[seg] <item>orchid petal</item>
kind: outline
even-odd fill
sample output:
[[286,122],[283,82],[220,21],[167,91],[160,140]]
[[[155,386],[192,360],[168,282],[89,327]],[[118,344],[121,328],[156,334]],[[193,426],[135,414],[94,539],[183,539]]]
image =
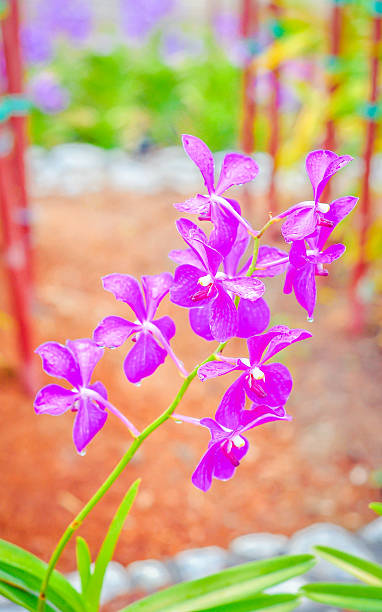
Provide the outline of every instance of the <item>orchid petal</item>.
[[260,363],[263,354],[266,348],[270,343],[275,336],[286,334],[291,330],[286,326],[280,325],[273,327],[264,334],[256,335],[248,339],[247,342],[249,353],[250,361],[251,365],[256,365]]
[[331,263],[342,256],[347,248],[341,243],[332,245],[326,249],[315,258],[318,263],[327,264]]
[[238,448],[233,444],[230,453],[234,458],[236,465],[225,454],[221,448],[220,451],[216,456],[214,472],[213,473],[213,477],[217,479],[225,481],[231,478],[234,474],[236,468],[239,464],[241,460],[246,454],[248,452],[249,444],[247,439],[240,435],[244,445]]
[[199,301],[192,300],[193,296],[203,288],[198,282],[199,279],[204,276],[204,272],[190,265],[181,265],[175,270],[174,279],[174,283],[170,290],[170,300],[177,305],[190,308],[205,304],[211,301],[217,293],[213,291],[209,296]]
[[250,157],[236,153],[230,153],[225,156],[223,162],[219,179],[216,189],[216,194],[220,195],[232,186],[247,183],[254,179],[257,175],[259,171],[258,164]]
[[289,265],[287,269],[286,274],[285,281],[283,289],[284,294],[290,294],[293,290],[293,284],[295,276],[297,272],[297,269],[293,266]]
[[204,232],[196,225],[188,219],[181,218],[176,223],[177,228],[183,239],[194,251],[198,256],[205,269],[213,275],[215,275],[223,258],[221,254],[207,244],[207,238]]
[[162,317],[153,321],[153,323],[160,331],[165,337],[168,341],[172,339],[176,332],[176,328],[174,322],[169,316],[166,315]]
[[95,383],[88,385],[88,389],[92,390],[99,394],[103,398],[106,400],[108,399],[108,394],[106,389],[102,382],[98,381],[95,382]]
[[225,208],[214,201],[211,205],[211,220],[213,224],[213,229],[210,235],[209,244],[212,247],[224,256],[229,252],[235,240],[239,223],[237,219]]
[[198,488],[205,492],[211,487],[214,469],[215,467],[215,459],[218,452],[220,448],[220,442],[217,443],[210,446],[204,455],[196,468],[192,476],[192,483]]
[[294,241],[290,250],[289,257],[290,262],[295,268],[300,268],[306,265],[308,260],[307,253],[304,240],[298,240]]
[[36,396],[34,403],[34,409],[37,414],[43,414],[60,415],[64,413],[73,406],[79,394],[77,393],[55,384],[51,384],[40,389]]
[[236,429],[239,425],[241,421],[241,414],[245,407],[245,393],[244,388],[245,380],[245,376],[241,375],[226,391],[220,403],[215,415],[215,419],[224,426],[232,430]]
[[74,386],[78,388],[81,384],[81,376],[79,367],[71,351],[65,346],[56,342],[47,342],[40,345],[35,352],[42,358],[42,367],[47,374],[60,378],[64,378]]
[[217,290],[218,294],[214,300],[210,303],[210,327],[213,337],[221,342],[235,336],[238,328],[238,317],[236,308],[234,302],[226,292],[219,286],[217,286]]
[[166,351],[160,347],[156,341],[150,333],[143,332],[139,335],[135,344],[126,357],[124,363],[124,368],[125,374],[128,380],[133,383],[138,383],[144,378],[149,376],[154,373],[159,366],[164,362],[167,355]]
[[346,196],[335,200],[331,203],[329,211],[324,215],[324,219],[334,224],[330,227],[324,226],[320,227],[320,231],[318,239],[318,248],[321,250],[327,239],[335,228],[354,208],[358,201],[358,198],[351,196]]
[[198,376],[202,382],[208,379],[213,378],[224,375],[231,372],[242,368],[238,368],[236,363],[231,363],[226,361],[222,361],[214,360],[215,361],[208,362],[200,366],[198,370]]
[[[262,365],[266,361],[267,361],[273,357],[282,350],[290,345],[295,343],[312,337],[312,334],[306,330],[297,328],[295,329],[290,329],[285,326],[278,326],[286,328],[280,333],[272,336],[269,343],[266,351],[261,360]],[[271,329],[277,329],[276,327]]]
[[110,316],[103,319],[98,325],[93,334],[94,341],[99,345],[110,348],[115,348],[121,346],[129,337],[131,335],[141,330],[141,325],[137,325],[117,316]]
[[198,308],[191,308],[189,311],[189,319],[192,330],[198,335],[208,341],[213,341],[214,339],[211,333],[210,326],[210,312],[209,305]]
[[337,159],[338,156],[334,153],[328,150],[316,150],[311,152],[307,155],[305,164],[307,173],[313,188],[314,195],[316,202],[320,196],[317,193],[318,188],[324,177],[326,171],[331,162]]
[[318,215],[315,211],[314,207],[300,209],[289,215],[282,226],[281,231],[284,238],[287,242],[290,242],[303,239],[312,234],[315,230],[319,221]]
[[129,305],[136,315],[138,319],[142,322],[146,319],[146,310],[144,306],[142,295],[138,281],[133,277],[127,274],[123,274],[113,273],[102,278],[104,289],[113,293],[116,299],[124,302]]
[[80,371],[83,385],[86,386],[89,384],[93,371],[95,367],[102,357],[104,353],[104,349],[96,344],[97,343],[90,339],[80,339],[76,340],[68,340],[66,344],[69,349],[73,354],[78,364]]
[[265,376],[264,380],[257,381],[259,386],[266,395],[256,393],[256,389],[251,388],[247,383],[246,387],[246,392],[248,396],[255,404],[262,405],[266,405],[272,407],[276,407],[283,406],[288,399],[292,389],[293,383],[289,370],[283,365],[278,363],[274,363],[267,365],[262,365],[261,369]]
[[283,407],[273,408],[264,405],[254,406],[251,409],[242,411],[241,426],[241,433],[249,430],[255,427],[277,420],[285,420],[290,421],[291,417],[285,413],[285,409]]
[[315,270],[315,266],[311,264],[307,264],[304,268],[297,270],[294,278],[293,285],[296,298],[298,302],[307,312],[309,319],[313,317],[316,301],[316,291]]
[[173,279],[171,273],[166,272],[156,275],[150,275],[142,276],[142,280],[141,280],[146,302],[146,313],[147,319],[151,321],[160,303],[168,292],[173,283]]
[[214,162],[212,154],[207,145],[200,139],[194,136],[185,134],[181,136],[184,149],[187,154],[200,170],[209,193],[212,193],[214,189]]
[[270,310],[266,302],[262,297],[254,302],[245,299],[241,299],[238,306],[238,327],[237,336],[241,338],[248,338],[265,330],[269,324],[270,320]]
[[196,214],[200,215],[204,217],[209,216],[210,212],[210,198],[199,194],[193,198],[188,199],[181,203],[175,203],[174,206],[179,212],[183,212],[191,214]]
[[222,286],[225,290],[233,293],[241,298],[246,299],[251,301],[255,301],[263,295],[265,291],[265,287],[262,281],[253,277],[241,276],[243,277],[228,278],[220,281]]
[[281,274],[285,271],[288,264],[288,255],[286,252],[274,247],[264,245],[259,247],[258,257],[257,259],[255,271],[253,275],[257,277],[272,277]]
[[78,412],[77,412],[73,427],[73,440],[77,450],[80,454],[85,448],[94,437],[102,428],[107,419],[107,412],[89,399],[91,398],[81,398]]
[[324,189],[330,178],[346,165],[351,162],[354,158],[348,155],[342,156],[336,156],[336,159],[333,159],[326,169],[323,178],[319,184],[317,188],[316,196],[316,200],[319,199]]

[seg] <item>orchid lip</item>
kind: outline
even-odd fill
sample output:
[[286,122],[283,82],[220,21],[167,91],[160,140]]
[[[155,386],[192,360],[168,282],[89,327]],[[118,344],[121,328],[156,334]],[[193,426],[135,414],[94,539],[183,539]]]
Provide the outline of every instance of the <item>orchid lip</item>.
[[319,203],[318,202],[317,207],[318,212],[323,213],[323,214],[328,213],[330,209],[330,205],[326,203]]

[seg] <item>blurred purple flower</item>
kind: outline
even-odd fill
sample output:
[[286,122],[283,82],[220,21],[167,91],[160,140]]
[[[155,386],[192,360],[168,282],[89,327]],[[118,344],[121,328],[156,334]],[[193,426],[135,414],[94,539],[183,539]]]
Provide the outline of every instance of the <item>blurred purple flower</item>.
[[92,26],[92,16],[91,3],[86,0],[42,0],[38,8],[38,18],[41,22],[41,27],[51,32],[64,34],[74,41],[78,42],[82,42],[89,36]]
[[243,373],[227,390],[218,409],[217,414],[220,418],[230,412],[233,398],[243,398],[245,393],[256,405],[265,405],[273,407],[282,406],[286,403],[292,389],[293,383],[291,375],[288,369],[280,363],[265,364],[268,360],[288,346],[296,342],[311,337],[310,333],[302,329],[290,329],[286,326],[276,326],[263,334],[253,336],[247,340],[249,354],[249,358],[232,358],[222,357],[218,360],[206,363],[199,368],[198,375],[202,381],[236,371]]
[[328,276],[328,271],[324,268],[324,264],[329,264],[340,257],[345,251],[345,246],[341,244],[334,244],[323,250],[324,245],[329,236],[338,223],[350,213],[359,199],[350,195],[333,201],[328,212],[324,216],[324,220],[330,222],[320,227],[312,237],[306,239],[308,246],[307,250],[304,240],[294,241],[289,256],[290,263],[287,271],[284,288],[284,293],[290,293],[294,291],[297,301],[307,312],[309,319],[313,318],[316,301],[316,285],[315,276]]
[[199,424],[210,429],[211,438],[206,452],[192,475],[192,481],[195,486],[203,491],[207,491],[212,483],[212,479],[227,480],[233,476],[236,468],[248,450],[249,444],[247,438],[242,434],[256,427],[272,421],[281,420],[287,421],[291,420],[283,408],[273,410],[266,406],[256,406],[249,410],[244,410],[244,403],[241,397],[224,416],[217,413],[215,419],[209,418],[200,419]]
[[320,203],[319,199],[322,194],[324,189],[331,177],[350,162],[354,159],[350,155],[339,156],[333,152],[326,150],[317,150],[309,153],[306,159],[306,170],[313,188],[314,201],[310,201],[302,202],[292,207],[280,215],[279,218],[286,218],[281,230],[285,240],[289,242],[297,240],[301,240],[313,234],[318,226],[325,224],[330,226],[331,222],[324,216],[329,210],[329,204]]
[[259,169],[255,161],[250,157],[235,153],[229,153],[224,158],[219,179],[215,189],[214,180],[214,161],[211,151],[204,142],[195,136],[183,135],[182,139],[184,148],[187,154],[199,169],[202,175],[208,192],[206,196],[199,194],[195,197],[174,205],[178,211],[199,215],[199,219],[210,221],[215,225],[209,239],[209,245],[224,255],[230,251],[236,237],[238,224],[241,223],[254,236],[256,233],[242,216],[240,206],[236,201],[221,197],[224,192],[234,185],[239,185],[249,182],[257,176]]
[[168,15],[172,10],[175,4],[175,0],[120,0],[122,29],[130,41],[136,44],[143,44],[145,37],[152,31],[159,21]]
[[[174,283],[170,290],[170,300],[176,304],[191,309],[202,306],[207,309],[201,314],[203,321],[198,322],[190,317],[191,323],[196,332],[200,335],[222,341],[237,335],[239,328],[238,312],[231,296],[236,295],[249,301],[254,302],[262,296],[265,290],[263,283],[256,278],[243,276],[235,276],[230,278],[224,273],[218,271],[223,259],[222,255],[215,249],[211,247],[204,232],[188,219],[179,219],[177,223],[177,229],[185,241],[191,248],[191,252],[185,251],[184,259],[185,263],[177,268],[175,272]],[[206,327],[208,322],[209,329],[202,330],[202,326]]]
[[177,66],[181,64],[186,60],[190,58],[194,58],[201,55],[204,49],[202,40],[200,39],[193,38],[182,33],[173,31],[175,32],[167,32],[163,34],[161,41],[161,53],[164,63],[171,66]]
[[94,340],[100,345],[110,348],[120,347],[132,334],[135,345],[127,354],[124,364],[124,369],[127,379],[131,382],[137,384],[144,378],[150,376],[164,361],[167,355],[171,357],[183,375],[188,376],[182,363],[178,360],[171,348],[169,342],[175,334],[175,325],[169,315],[154,319],[159,304],[169,291],[173,281],[171,273],[161,273],[163,274],[142,277],[142,284],[146,305],[138,282],[134,277],[126,274],[111,274],[103,278],[103,285],[106,290],[112,292],[116,299],[127,303],[138,318],[134,323],[123,318],[115,316],[107,317],[100,322],[94,332]]
[[70,99],[68,90],[61,86],[56,77],[51,73],[41,73],[33,78],[28,85],[29,96],[34,104],[41,110],[46,113],[53,114],[63,111],[68,107]]
[[52,42],[49,31],[45,28],[41,27],[41,23],[36,22],[23,26],[21,33],[21,42],[23,54],[26,62],[30,64],[36,64],[49,62],[52,58],[53,54],[53,49]]

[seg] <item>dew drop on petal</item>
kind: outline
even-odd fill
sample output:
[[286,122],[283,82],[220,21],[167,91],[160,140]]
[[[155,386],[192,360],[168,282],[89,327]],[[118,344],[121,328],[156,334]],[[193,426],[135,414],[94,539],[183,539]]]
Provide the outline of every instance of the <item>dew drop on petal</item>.
[[141,383],[142,385],[141,381],[138,382],[133,384],[137,387],[141,387]]
[[310,323],[314,322],[314,318],[313,317],[309,317],[308,315],[307,320],[309,323]]
[[85,456],[86,455],[86,451],[84,448],[83,450],[79,452],[80,457],[81,456]]

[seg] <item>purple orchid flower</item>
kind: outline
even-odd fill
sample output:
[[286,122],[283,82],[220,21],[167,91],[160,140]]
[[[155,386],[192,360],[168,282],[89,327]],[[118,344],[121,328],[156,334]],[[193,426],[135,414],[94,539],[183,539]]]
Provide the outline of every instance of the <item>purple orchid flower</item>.
[[197,214],[200,220],[209,220],[215,225],[209,239],[209,245],[225,255],[229,252],[235,240],[239,222],[243,225],[251,235],[256,235],[255,231],[241,215],[240,205],[234,200],[223,198],[222,194],[232,186],[246,183],[254,179],[259,171],[258,165],[252,158],[236,153],[227,154],[224,158],[219,179],[215,189],[214,182],[214,161],[211,151],[204,142],[195,136],[182,135],[183,146],[187,154],[199,169],[202,175],[208,192],[206,196],[199,194],[195,197],[174,205],[178,211],[183,212]]
[[[264,331],[270,322],[270,311],[266,302],[262,297],[254,301],[241,298],[237,308],[238,324],[237,337],[246,338]],[[249,267],[252,257],[248,261],[238,273],[239,263],[246,250],[250,239],[247,230],[239,224],[236,239],[230,251],[223,261],[224,274],[230,279],[240,276],[244,276]],[[289,259],[287,254],[275,248],[266,246],[260,247],[258,261],[265,267],[258,275],[256,271],[253,276],[271,276],[275,275],[274,271],[277,266],[277,273],[282,273],[288,264]],[[209,322],[210,318],[209,304],[198,308],[191,308],[189,312],[190,325],[194,332],[208,341],[213,341],[214,337],[211,333]],[[169,253],[170,258],[177,263],[194,265],[199,268],[200,264],[199,258],[191,248],[184,250],[174,250]],[[276,264],[273,270],[270,262],[272,259],[277,262],[282,260],[282,265]]]
[[139,435],[138,431],[108,400],[107,391],[101,382],[90,383],[93,370],[105,352],[96,343],[89,339],[81,339],[66,342],[66,346],[56,342],[47,342],[39,346],[36,350],[43,362],[43,368],[47,374],[66,380],[73,386],[72,391],[56,384],[51,384],[44,387],[38,392],[34,402],[34,410],[38,414],[60,415],[70,410],[76,413],[73,428],[73,439],[77,450],[80,454],[103,426],[107,418],[107,409],[114,413],[126,424],[133,436]]
[[122,28],[129,39],[136,44],[141,44],[163,18],[167,16],[173,9],[175,4],[174,0],[120,0],[120,4]]
[[287,421],[291,420],[282,407],[272,411],[268,406],[257,406],[245,411],[244,405],[239,410],[237,406],[229,412],[222,420],[217,413],[215,419],[209,418],[202,418],[198,424],[208,428],[211,434],[211,438],[206,452],[192,475],[192,481],[195,486],[203,491],[207,491],[211,486],[213,478],[225,481],[232,477],[241,460],[248,451],[249,444],[247,438],[242,434],[256,427],[272,421],[281,420]]
[[50,32],[58,32],[67,35],[72,41],[81,43],[89,36],[92,26],[92,15],[91,4],[86,0],[42,0],[38,6],[37,14],[43,29]]
[[334,244],[323,250],[326,241],[339,222],[351,212],[358,201],[357,197],[347,196],[336,200],[331,203],[329,211],[324,216],[324,220],[329,223],[320,227],[312,237],[305,239],[308,244],[308,250],[304,240],[294,241],[289,256],[290,263],[287,271],[284,288],[284,293],[288,294],[294,291],[297,301],[307,312],[309,320],[313,321],[313,316],[316,303],[316,276],[327,276],[328,272],[323,265],[331,263],[343,255],[346,247],[342,244]]
[[33,78],[28,87],[30,97],[34,104],[43,112],[50,114],[55,114],[64,110],[69,106],[70,98],[68,90],[61,86],[55,75],[49,72],[42,73]]
[[330,226],[330,222],[325,215],[329,210],[330,204],[320,203],[319,199],[322,194],[324,189],[331,177],[350,162],[354,159],[348,155],[340,156],[328,150],[317,150],[308,154],[306,161],[306,170],[313,188],[314,201],[301,202],[278,216],[281,218],[286,218],[281,230],[284,238],[287,242],[301,240],[311,235],[316,231],[317,227],[325,224]]
[[[208,308],[207,315],[203,314],[204,322],[197,323],[196,318],[192,319],[192,326],[199,330],[200,336],[202,327],[208,319],[210,337],[216,340],[223,341],[237,335],[239,328],[238,312],[231,296],[233,294],[254,303],[262,296],[265,290],[264,284],[256,278],[243,276],[236,276],[229,278],[227,274],[218,271],[223,259],[222,255],[209,245],[205,233],[193,223],[186,219],[179,219],[177,223],[177,229],[185,241],[191,248],[192,252],[185,251],[185,264],[179,266],[175,272],[174,283],[170,290],[170,300],[176,304],[191,309],[202,306]],[[209,330],[205,330],[206,335]]]
[[216,413],[220,415],[228,413],[232,405],[241,404],[245,393],[255,405],[266,405],[270,407],[284,406],[292,390],[293,382],[289,370],[283,365],[279,363],[265,363],[286,347],[296,342],[312,337],[308,331],[301,329],[290,329],[286,326],[275,326],[266,333],[247,339],[249,358],[232,358],[222,357],[218,360],[206,363],[199,368],[198,375],[202,381],[236,371],[243,373],[227,390]]
[[49,31],[41,27],[41,24],[36,22],[26,25],[24,25],[21,31],[21,42],[23,54],[25,59],[28,64],[34,64],[45,63],[51,60],[53,55],[53,47]]
[[102,278],[104,288],[112,293],[116,299],[124,302],[129,305],[137,317],[136,321],[132,322],[117,316],[109,316],[102,320],[95,330],[93,336],[97,344],[110,348],[120,347],[133,334],[134,347],[128,353],[124,362],[124,370],[127,378],[131,383],[139,384],[142,379],[151,375],[164,361],[168,353],[183,375],[188,376],[182,363],[178,360],[170,346],[169,342],[175,334],[175,324],[169,316],[154,319],[159,304],[169,291],[173,281],[171,273],[161,273],[163,274],[142,277],[142,284],[145,300],[145,304],[138,281],[132,276],[125,274],[111,274]]

